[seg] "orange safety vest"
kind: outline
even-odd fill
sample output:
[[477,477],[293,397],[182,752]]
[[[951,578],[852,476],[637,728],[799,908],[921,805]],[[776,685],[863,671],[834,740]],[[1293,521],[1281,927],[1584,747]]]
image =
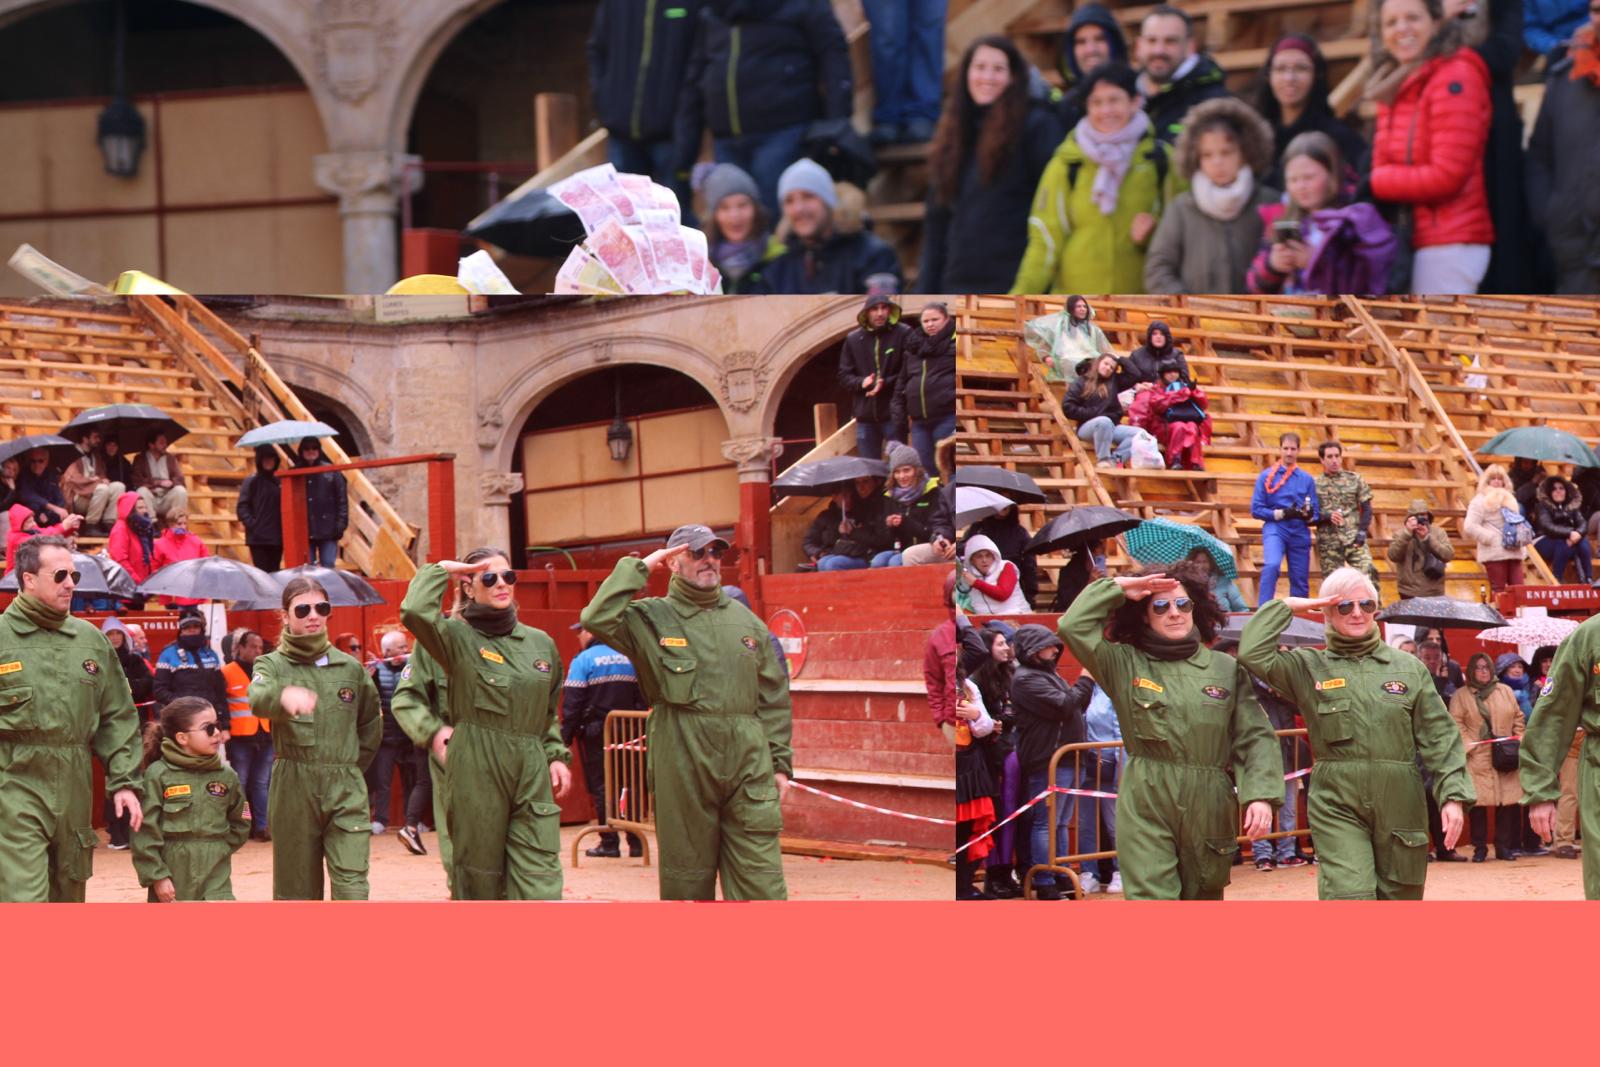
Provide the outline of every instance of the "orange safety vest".
[[248,698],[249,675],[243,667],[236,662],[228,662],[222,670],[227,690],[229,730],[231,735],[240,737],[255,735],[261,728],[270,733],[270,723],[260,719],[251,713]]

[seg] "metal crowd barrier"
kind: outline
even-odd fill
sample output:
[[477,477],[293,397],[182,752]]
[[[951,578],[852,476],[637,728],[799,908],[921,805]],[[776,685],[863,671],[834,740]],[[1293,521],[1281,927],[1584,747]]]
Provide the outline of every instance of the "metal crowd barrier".
[[604,764],[604,800],[607,825],[586,827],[572,843],[572,867],[578,867],[581,843],[587,836],[604,832],[633,833],[640,838],[644,866],[652,865],[650,835],[654,830],[653,799],[649,788],[646,728],[650,711],[614,710],[609,712],[603,726]]

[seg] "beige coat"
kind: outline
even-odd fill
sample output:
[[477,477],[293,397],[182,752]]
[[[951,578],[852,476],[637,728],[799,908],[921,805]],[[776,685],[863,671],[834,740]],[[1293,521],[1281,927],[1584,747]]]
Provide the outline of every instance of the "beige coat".
[[[1519,804],[1523,796],[1517,771],[1498,772],[1493,768],[1490,745],[1474,743],[1483,739],[1483,718],[1470,682],[1454,693],[1448,709],[1456,722],[1466,748],[1468,769],[1477,795],[1477,805],[1484,807]],[[1497,682],[1487,701],[1491,713],[1493,737],[1521,737],[1525,728],[1525,720],[1513,690]]]
[[1496,488],[1483,491],[1473,497],[1468,506],[1462,529],[1476,543],[1476,559],[1481,563],[1504,560],[1521,560],[1524,556],[1524,547],[1506,549],[1502,545],[1503,523],[1499,508],[1504,507],[1520,512],[1513,495],[1508,491]]

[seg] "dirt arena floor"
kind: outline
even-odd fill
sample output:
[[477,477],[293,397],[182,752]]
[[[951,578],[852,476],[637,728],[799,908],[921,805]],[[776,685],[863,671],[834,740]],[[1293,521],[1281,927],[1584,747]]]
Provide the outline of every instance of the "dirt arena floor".
[[[949,868],[911,862],[855,861],[785,855],[784,867],[791,900],[942,900],[954,898],[954,874]],[[653,901],[658,899],[657,869],[637,859],[594,859],[581,856],[578,870],[571,869],[571,844],[584,827],[562,828],[563,899],[581,901]],[[371,901],[447,901],[444,873],[434,849],[435,834],[424,834],[428,855],[413,856],[392,832],[373,838],[370,875]],[[101,832],[102,845],[94,855],[94,875],[86,888],[89,902],[144,902],[147,892],[138,886],[129,851],[110,851]],[[232,882],[236,898],[242,901],[271,900],[271,844],[248,842],[233,858]],[[585,849],[599,842],[593,834],[584,841]]]

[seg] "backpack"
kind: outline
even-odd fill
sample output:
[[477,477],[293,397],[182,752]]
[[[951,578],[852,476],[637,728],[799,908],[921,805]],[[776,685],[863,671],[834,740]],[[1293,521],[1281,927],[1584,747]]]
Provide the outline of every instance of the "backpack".
[[1535,539],[1531,524],[1519,513],[1511,509],[1502,507],[1500,511],[1502,522],[1502,547],[1506,549],[1516,548],[1528,545]]

